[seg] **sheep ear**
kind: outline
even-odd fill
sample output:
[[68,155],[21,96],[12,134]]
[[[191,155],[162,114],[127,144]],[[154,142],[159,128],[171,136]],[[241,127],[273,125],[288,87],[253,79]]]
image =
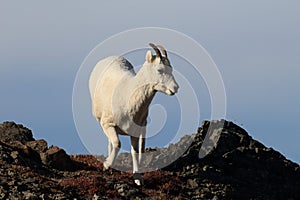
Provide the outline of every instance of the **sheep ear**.
[[151,63],[153,59],[153,56],[151,51],[149,49],[146,54],[146,57],[145,58],[148,63]]

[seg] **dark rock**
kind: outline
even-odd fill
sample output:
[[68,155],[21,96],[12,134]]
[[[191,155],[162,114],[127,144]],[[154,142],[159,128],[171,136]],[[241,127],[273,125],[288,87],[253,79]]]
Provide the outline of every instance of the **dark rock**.
[[[20,144],[22,143],[14,143],[15,147],[16,145],[17,147],[20,153],[24,154],[27,158],[28,157],[33,160],[40,160],[39,155],[39,153],[35,151],[31,148],[26,145]],[[15,144],[19,144],[17,145]]]
[[198,182],[197,184],[196,180],[192,179],[188,179],[187,182],[188,186],[189,186],[193,189],[198,188]]
[[[28,164],[27,160],[30,160],[38,163],[41,161],[40,158],[39,153],[35,151],[26,145],[25,145],[19,141],[15,141],[13,142],[9,142],[9,144],[2,143],[3,146],[7,146],[5,147],[8,148],[13,152],[10,155],[13,160],[14,160],[15,164],[16,162],[20,164],[26,165]],[[5,158],[5,155],[4,156]]]
[[0,140],[1,140],[6,143],[17,141],[18,141],[24,144],[29,141],[33,141],[34,140],[31,130],[30,130],[22,125],[14,123],[15,122],[5,122],[2,124],[0,124]]
[[70,158],[70,156],[66,154],[66,152],[62,149],[56,146],[51,146],[46,152],[41,154],[41,158],[43,163],[52,167],[56,169],[63,170],[69,170],[74,168],[73,163]]
[[114,185],[114,189],[118,191],[117,192],[121,195],[120,196],[124,197],[128,199],[130,199],[130,197],[133,197],[137,195],[139,191],[138,189],[131,186],[125,183],[118,183]]
[[[205,191],[199,192],[206,195],[202,198],[224,198],[224,194],[220,195],[212,191],[225,191],[226,198],[241,199],[296,199],[300,198],[300,192],[296,189],[300,187],[300,173],[295,170],[300,166],[288,160],[278,152],[270,148],[266,148],[263,144],[251,138],[245,130],[231,122],[223,121],[211,121],[213,122],[203,121],[203,127],[198,129],[198,133],[193,142],[185,154],[165,169],[166,170],[178,171],[181,176],[186,178],[191,177],[197,177],[201,183],[207,179],[211,184],[205,186]],[[199,157],[199,151],[201,151],[205,136],[216,130],[220,131],[219,139],[213,149],[203,158]],[[187,168],[186,166],[190,166],[197,163],[203,172],[192,170],[192,167]],[[226,192],[225,188],[222,184],[230,184],[229,190]],[[223,183],[220,185],[214,184],[217,183]],[[221,190],[217,188],[219,187],[224,188]],[[188,179],[190,184],[192,179]],[[197,195],[198,193],[194,193],[191,195]]]
[[48,148],[48,145],[46,141],[42,139],[40,140],[30,141],[25,144],[34,150],[40,153],[42,152],[46,152]]

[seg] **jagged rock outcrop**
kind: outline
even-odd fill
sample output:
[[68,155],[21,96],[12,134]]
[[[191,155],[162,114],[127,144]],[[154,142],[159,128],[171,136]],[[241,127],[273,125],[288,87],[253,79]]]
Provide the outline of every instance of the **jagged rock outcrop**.
[[[161,166],[165,166],[179,154],[181,155],[176,161],[163,168],[163,170],[174,173],[187,184],[181,192],[196,199],[265,199],[296,199],[300,198],[300,169],[299,165],[286,159],[283,155],[271,148],[266,147],[262,144],[254,139],[242,128],[231,122],[223,120],[214,120],[212,121],[203,121],[202,127],[198,128],[197,134],[185,135],[177,144],[170,144],[168,148],[157,148],[147,149],[151,154],[145,154],[144,163],[146,166],[154,168],[158,166],[157,163]],[[122,169],[131,169],[131,163],[130,154],[126,153],[122,153],[117,160],[117,164],[122,165]],[[217,143],[207,140],[207,138],[214,138],[218,137]],[[189,148],[185,149],[188,144]]]
[[22,159],[28,159],[33,161],[37,164],[43,164],[56,169],[62,170],[66,170],[71,171],[77,169],[78,165],[71,160],[69,155],[62,149],[56,146],[50,146],[48,149],[48,145],[46,141],[42,139],[36,140],[33,138],[31,130],[30,130],[22,125],[13,123],[15,122],[5,122],[2,124],[0,124],[0,142],[9,146],[15,150],[13,154],[16,160],[18,154],[23,155],[21,156],[26,157]]
[[[186,177],[188,186],[192,182],[192,193],[200,198],[214,198],[214,197],[230,199],[300,199],[300,169],[299,165],[286,159],[283,155],[271,148],[268,148],[259,142],[255,140],[242,128],[231,122],[222,121],[205,121],[195,136],[193,141],[187,152],[172,164],[166,168],[166,170],[175,171],[182,177]],[[208,131],[220,131],[220,137],[215,148],[205,157],[199,160],[199,153],[201,154],[201,147],[204,139],[207,134],[212,134]]]
[[84,165],[73,160],[66,153],[63,149],[53,146],[49,148],[47,142],[44,140],[36,140],[33,138],[31,130],[13,122],[5,122],[0,125],[0,199],[65,199],[71,196],[65,193],[70,192],[58,185],[58,178],[62,176],[59,170],[66,171],[72,171],[85,168]]
[[[145,184],[142,188],[136,187],[132,180],[132,174],[118,171],[113,169],[103,172],[103,165],[96,156],[87,155],[69,156],[64,150],[54,146],[48,147],[46,140],[35,140],[30,130],[20,125],[10,122],[0,124],[0,199],[114,199],[216,199],[300,199],[300,169],[299,165],[286,159],[283,155],[271,148],[266,147],[254,139],[242,128],[231,122],[221,120],[217,121],[205,121],[195,134],[184,136],[177,144],[170,144],[168,148],[148,148],[145,154],[144,165],[152,169],[162,165],[163,168],[144,174]],[[131,170],[131,155],[127,153],[121,153],[116,164],[122,165],[123,169]],[[212,142],[218,137],[217,143]]]
[[22,125],[14,123],[15,122],[5,122],[2,124],[0,124],[0,137],[1,141],[7,143],[11,143],[15,141],[18,141],[24,144],[29,141],[34,141],[31,130],[30,130]]

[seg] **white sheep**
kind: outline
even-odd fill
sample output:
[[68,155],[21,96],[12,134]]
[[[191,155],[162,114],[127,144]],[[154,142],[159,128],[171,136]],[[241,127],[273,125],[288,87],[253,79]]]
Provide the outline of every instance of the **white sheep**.
[[[90,75],[89,86],[92,102],[92,111],[94,116],[100,124],[108,139],[108,156],[103,165],[105,170],[112,166],[121,146],[118,135],[129,135],[131,140],[131,151],[133,163],[133,175],[134,181],[137,185],[141,185],[143,181],[139,171],[139,165],[141,161],[141,156],[145,149],[145,139],[147,119],[149,106],[156,92],[159,91],[169,95],[173,95],[177,92],[179,87],[172,74],[172,68],[168,59],[166,50],[161,46],[157,46],[150,43],[150,46],[155,50],[156,54],[154,57],[149,49],[146,54],[146,60],[140,70],[136,74],[132,66],[124,57],[112,56],[104,59],[98,62]],[[157,47],[161,48],[161,53],[159,50]]]

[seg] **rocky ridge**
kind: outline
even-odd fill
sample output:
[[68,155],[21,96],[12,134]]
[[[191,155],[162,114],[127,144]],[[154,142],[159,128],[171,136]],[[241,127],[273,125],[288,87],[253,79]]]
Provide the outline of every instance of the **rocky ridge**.
[[[177,144],[170,144],[168,148],[148,148],[145,154],[144,165],[153,169],[158,167],[155,162],[164,168],[144,173],[145,185],[139,188],[134,185],[131,172],[121,172],[113,169],[103,172],[103,167],[100,161],[103,156],[99,159],[91,155],[79,155],[69,156],[63,149],[54,146],[48,147],[46,140],[34,140],[31,131],[23,126],[10,122],[6,122],[0,125],[0,199],[216,199],[300,199],[300,169],[299,165],[286,159],[283,155],[271,148],[266,147],[254,139],[242,128],[231,122],[221,120],[217,121],[205,121],[195,134],[184,136]],[[213,143],[205,146],[210,146],[214,149],[206,156],[200,159],[199,156],[206,154],[207,149],[202,147],[206,137],[213,138],[215,133],[219,133],[220,137],[215,147]],[[127,153],[123,153],[118,156],[117,165],[122,165],[123,169],[131,169],[131,156]],[[179,157],[176,161],[170,164],[170,160]]]

